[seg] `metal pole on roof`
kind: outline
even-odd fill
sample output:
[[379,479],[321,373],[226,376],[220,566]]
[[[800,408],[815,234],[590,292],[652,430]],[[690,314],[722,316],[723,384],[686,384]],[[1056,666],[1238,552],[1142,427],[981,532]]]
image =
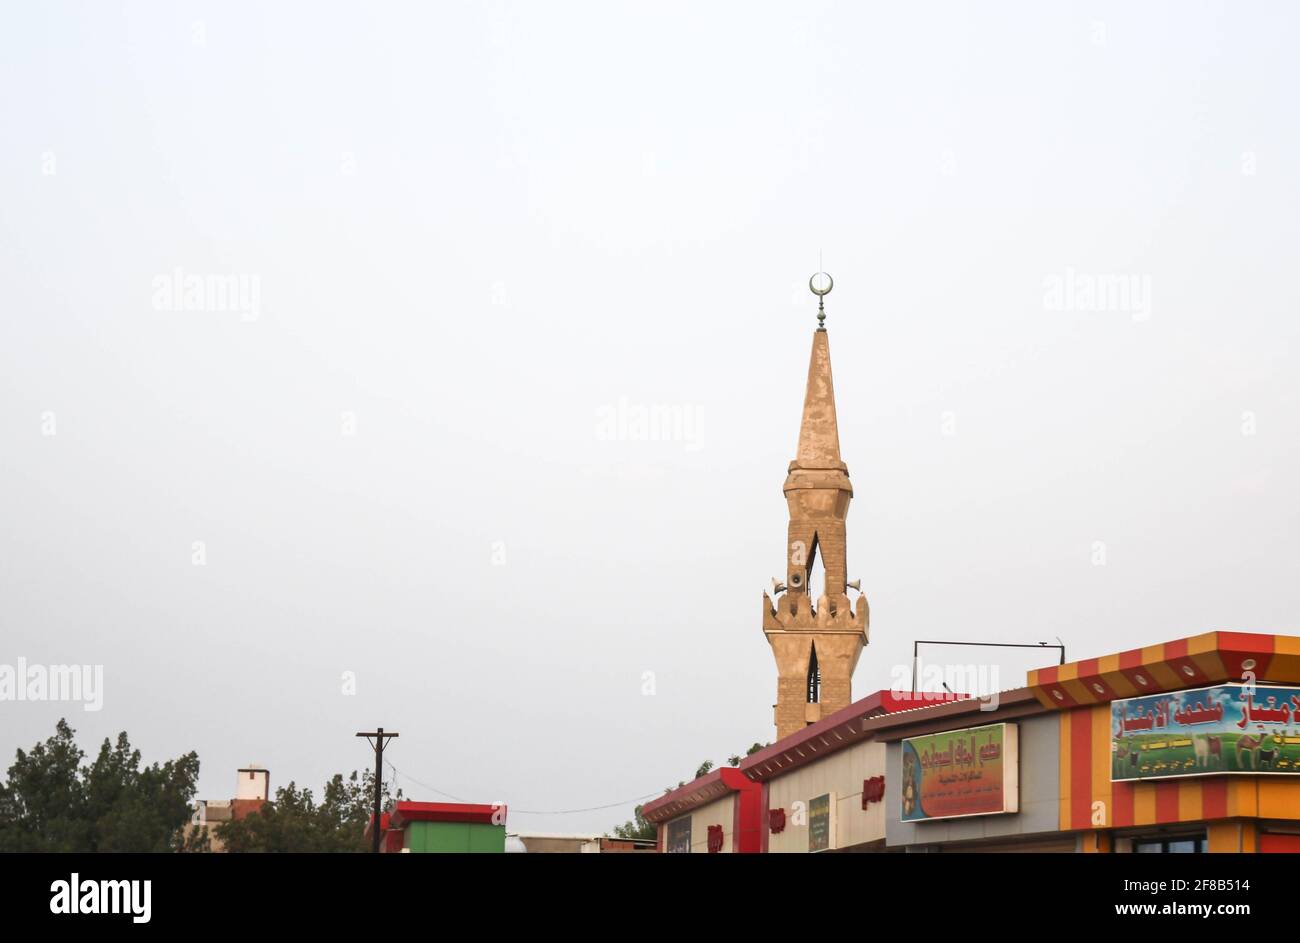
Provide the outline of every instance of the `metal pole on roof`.
[[[381,845],[382,759],[386,739],[398,737],[398,732],[385,733],[384,728],[379,727],[373,732],[357,732],[354,736],[366,738],[370,742],[375,753],[375,774],[374,797],[372,825],[372,853],[379,853]],[[370,738],[375,738],[372,743]]]
[[914,640],[914,647],[912,673],[912,694],[916,695],[917,671],[919,645],[923,644],[982,647],[1007,647],[1041,649],[1059,649],[1060,655],[1059,664],[1065,665],[1065,646],[1058,637],[1058,644],[1054,645],[1045,642],[1033,643],[994,643],[963,641],[937,640]]

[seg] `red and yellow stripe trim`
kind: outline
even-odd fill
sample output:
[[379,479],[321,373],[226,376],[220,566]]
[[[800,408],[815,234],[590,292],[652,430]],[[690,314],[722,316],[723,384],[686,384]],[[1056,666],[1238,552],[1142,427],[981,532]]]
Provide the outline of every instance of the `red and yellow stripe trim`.
[[1263,634],[1219,631],[1100,657],[1029,671],[1028,685],[1042,704],[1051,709],[1071,709],[1126,698],[1209,685],[1226,681],[1241,681],[1245,672],[1252,672],[1257,682],[1300,683],[1300,638]]

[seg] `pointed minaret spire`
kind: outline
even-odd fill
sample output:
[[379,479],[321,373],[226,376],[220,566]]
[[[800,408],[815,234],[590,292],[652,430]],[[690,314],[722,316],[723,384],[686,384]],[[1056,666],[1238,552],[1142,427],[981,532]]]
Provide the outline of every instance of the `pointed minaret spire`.
[[[866,599],[859,595],[855,609],[848,597],[845,518],[853,492],[846,465],[841,458],[828,338],[825,323],[824,297],[834,285],[829,275],[820,272],[810,280],[810,288],[819,298],[819,326],[814,334],[796,457],[790,464],[783,489],[789,509],[786,579],[774,588],[779,595],[775,604],[764,594],[764,631],[776,657],[778,669],[778,700],[774,707],[778,737],[783,737],[851,703],[851,677],[867,638],[869,617]],[[810,586],[818,557],[824,569],[824,586]],[[815,672],[819,684],[810,683]]]
[[814,334],[799,436],[795,467],[806,469],[846,469],[840,457],[837,417],[832,375],[828,336],[825,328],[819,328]]
[[813,339],[796,460],[792,468],[846,470],[840,457],[837,419],[830,359],[828,335],[825,328],[824,297],[833,289],[833,281],[827,273],[819,272],[809,279],[809,288],[819,299],[818,319],[819,325]]

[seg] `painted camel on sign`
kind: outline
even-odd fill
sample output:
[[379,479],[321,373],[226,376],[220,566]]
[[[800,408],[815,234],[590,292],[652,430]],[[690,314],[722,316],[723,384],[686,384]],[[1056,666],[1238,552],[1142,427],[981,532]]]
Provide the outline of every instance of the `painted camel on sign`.
[[[1239,737],[1236,744],[1236,753],[1239,768],[1246,769],[1245,765],[1242,761],[1244,756],[1248,756],[1251,760],[1250,769],[1259,770],[1267,766],[1271,768],[1277,756],[1276,741],[1270,736],[1257,737],[1247,734]],[[1264,748],[1267,743],[1268,749]]]

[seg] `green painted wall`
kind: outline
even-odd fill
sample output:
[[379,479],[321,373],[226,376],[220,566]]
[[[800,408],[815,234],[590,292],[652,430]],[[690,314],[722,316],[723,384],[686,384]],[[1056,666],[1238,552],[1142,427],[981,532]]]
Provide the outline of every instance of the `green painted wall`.
[[406,848],[412,853],[504,853],[505,839],[505,826],[461,823],[427,822],[416,821],[409,824],[404,831]]

